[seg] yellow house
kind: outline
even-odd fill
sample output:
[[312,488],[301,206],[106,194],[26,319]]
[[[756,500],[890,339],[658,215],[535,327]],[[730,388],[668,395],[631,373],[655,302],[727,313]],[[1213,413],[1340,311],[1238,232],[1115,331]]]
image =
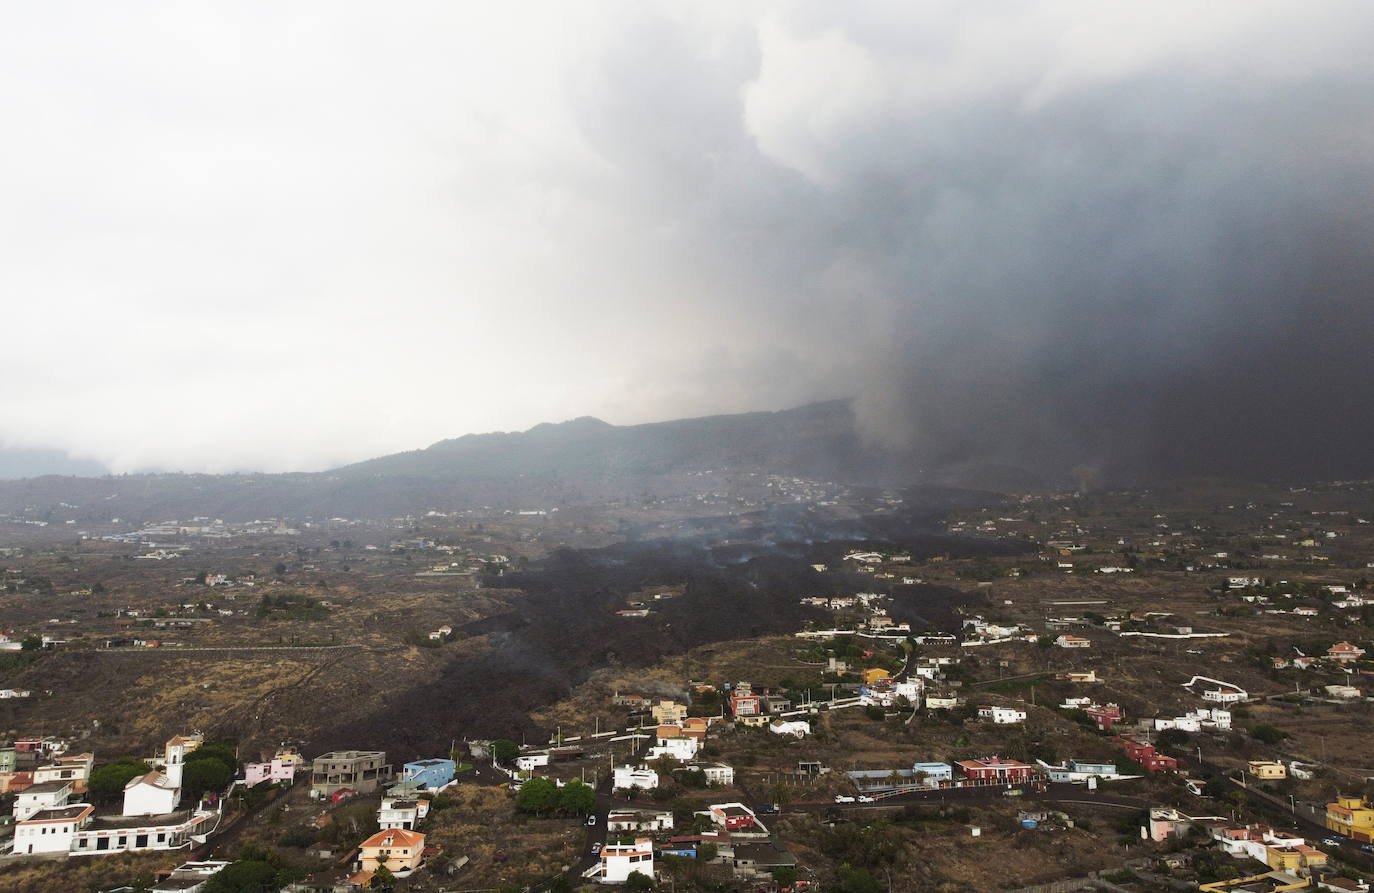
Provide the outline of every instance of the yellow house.
[[1327,866],[1327,857],[1325,853],[1311,846],[1301,845],[1290,847],[1266,846],[1266,863],[1273,870],[1293,871]]
[[380,831],[363,841],[359,847],[359,866],[361,873],[375,872],[379,866],[384,864],[391,873],[400,876],[407,874],[420,866],[424,848],[425,834],[396,828]]
[[1356,795],[1338,795],[1337,800],[1327,805],[1326,818],[1326,829],[1360,840],[1374,842],[1374,805]]
[[679,723],[687,716],[688,710],[686,706],[671,700],[661,700],[650,709],[656,724],[662,725]]
[[1253,760],[1248,762],[1248,773],[1259,779],[1266,780],[1283,779],[1287,777],[1287,771],[1285,765],[1273,761]]
[[872,684],[882,679],[890,678],[892,674],[888,671],[882,668],[872,668],[864,671],[863,676],[865,684]]
[[1220,893],[1238,887],[1254,884],[1258,885],[1266,881],[1272,882],[1272,886],[1268,888],[1270,893],[1280,893],[1308,888],[1310,879],[1306,878],[1301,878],[1294,881],[1287,876],[1275,872],[1271,872],[1266,874],[1220,881],[1200,885],[1198,889],[1203,893]]

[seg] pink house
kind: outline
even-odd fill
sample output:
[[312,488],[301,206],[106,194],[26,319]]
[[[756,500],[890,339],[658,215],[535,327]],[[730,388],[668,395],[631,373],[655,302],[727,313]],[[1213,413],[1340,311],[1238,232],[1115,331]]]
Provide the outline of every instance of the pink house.
[[274,759],[269,762],[247,763],[244,770],[244,784],[249,788],[265,781],[273,783],[293,781],[295,773],[295,765],[286,763],[279,759]]

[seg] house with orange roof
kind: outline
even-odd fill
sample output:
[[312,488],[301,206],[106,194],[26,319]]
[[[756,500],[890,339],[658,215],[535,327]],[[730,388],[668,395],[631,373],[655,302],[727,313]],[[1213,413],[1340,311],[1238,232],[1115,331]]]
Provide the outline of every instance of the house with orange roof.
[[1359,660],[1365,655],[1366,650],[1345,641],[1333,645],[1327,649],[1326,655],[1328,659],[1343,663]]
[[409,875],[422,864],[425,845],[425,834],[397,827],[379,831],[359,844],[358,871],[364,873],[375,873],[382,864],[395,876],[402,877]]

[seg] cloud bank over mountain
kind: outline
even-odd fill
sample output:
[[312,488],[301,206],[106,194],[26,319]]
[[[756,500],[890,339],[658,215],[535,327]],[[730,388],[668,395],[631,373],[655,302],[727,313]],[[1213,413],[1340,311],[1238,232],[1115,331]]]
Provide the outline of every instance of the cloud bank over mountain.
[[461,434],[591,414],[619,423],[782,406],[854,394],[863,432],[873,443],[910,449],[932,468],[994,461],[1054,470],[1085,466],[1125,479],[1168,473],[1351,474],[1368,470],[1372,376],[1363,368],[1374,323],[1374,60],[1362,45],[1374,22],[1369,5],[1217,2],[1200,9],[1060,2],[841,6],[819,3],[710,6],[648,3],[505,5],[487,10],[421,3],[389,16],[366,4],[141,6],[136,13],[34,6],[0,36],[0,109],[15,125],[0,171],[0,292],[12,336],[0,356],[0,445],[60,448],[120,470],[154,467],[204,470],[321,468]]

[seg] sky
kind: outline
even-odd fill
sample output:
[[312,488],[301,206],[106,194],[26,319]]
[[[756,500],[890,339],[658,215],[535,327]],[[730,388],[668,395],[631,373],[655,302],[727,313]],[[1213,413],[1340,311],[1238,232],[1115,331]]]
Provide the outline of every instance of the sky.
[[327,3],[15,4],[0,36],[0,329],[0,447],[59,450],[124,471],[318,470],[459,435],[594,415],[617,425],[853,396],[864,437],[948,464],[995,462],[1147,472],[1374,473],[1369,347],[1374,328],[1374,3],[1215,0],[1206,4],[1058,2],[790,3]]

